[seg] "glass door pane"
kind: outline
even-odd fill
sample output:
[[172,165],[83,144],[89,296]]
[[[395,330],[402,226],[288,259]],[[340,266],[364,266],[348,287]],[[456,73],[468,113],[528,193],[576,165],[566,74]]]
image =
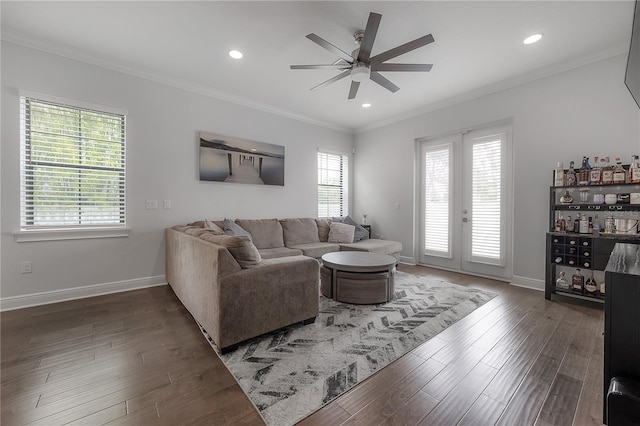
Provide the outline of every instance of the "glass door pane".
[[472,167],[471,202],[472,206],[471,233],[471,248],[469,260],[494,264],[502,264],[503,259],[502,234],[502,213],[501,186],[502,182],[501,175],[501,159],[502,141],[500,137],[495,138],[491,137],[487,140],[475,140],[472,147]]
[[450,223],[450,196],[451,190],[450,183],[451,145],[433,147],[425,151],[423,161],[424,169],[424,254],[451,258]]

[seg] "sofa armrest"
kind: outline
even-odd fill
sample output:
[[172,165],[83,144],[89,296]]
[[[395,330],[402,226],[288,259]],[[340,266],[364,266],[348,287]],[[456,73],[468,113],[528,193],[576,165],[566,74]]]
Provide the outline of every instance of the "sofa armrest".
[[212,326],[218,324],[219,277],[222,271],[232,271],[242,269],[234,260],[226,248],[187,234],[174,229],[169,228],[165,230],[166,270],[166,279],[176,295],[197,322],[205,326],[213,339],[219,338],[215,335],[217,328]]
[[289,256],[291,257],[263,260],[260,266],[219,277],[219,328],[216,332],[220,339],[216,341],[219,350],[259,335],[317,316],[319,305],[319,263],[314,259],[304,256]]

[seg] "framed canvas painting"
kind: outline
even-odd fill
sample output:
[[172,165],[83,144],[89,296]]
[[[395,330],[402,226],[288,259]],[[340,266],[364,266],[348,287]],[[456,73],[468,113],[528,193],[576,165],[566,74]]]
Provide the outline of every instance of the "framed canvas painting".
[[214,181],[218,182],[284,186],[284,170],[285,150],[284,146],[252,141],[243,139],[200,132],[199,159],[199,179],[205,181]]

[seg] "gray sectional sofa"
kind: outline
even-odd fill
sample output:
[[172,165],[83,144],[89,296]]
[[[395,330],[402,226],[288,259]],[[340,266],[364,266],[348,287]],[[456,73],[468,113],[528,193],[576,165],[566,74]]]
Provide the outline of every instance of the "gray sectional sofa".
[[290,219],[259,219],[227,221],[203,221],[166,229],[166,278],[174,292],[195,319],[208,333],[221,353],[232,350],[242,341],[301,321],[312,322],[318,314],[319,298],[319,258],[326,253],[343,250],[367,251],[392,255],[397,258],[402,249],[401,243],[386,240],[364,239],[354,242],[334,242],[338,225],[326,219],[294,218]]

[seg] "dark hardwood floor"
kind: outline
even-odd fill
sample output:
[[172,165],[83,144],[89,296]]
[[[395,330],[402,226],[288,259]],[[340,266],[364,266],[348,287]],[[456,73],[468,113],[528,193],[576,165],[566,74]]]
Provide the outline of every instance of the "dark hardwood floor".
[[[154,424],[173,425],[262,425],[262,420],[168,286],[164,286],[1,313],[1,425],[39,424],[44,425]],[[501,282],[416,266],[401,265],[399,270],[493,291],[500,295],[301,422],[305,425],[602,425],[603,310],[595,305],[581,305],[567,301],[545,301],[543,293],[511,286]]]

